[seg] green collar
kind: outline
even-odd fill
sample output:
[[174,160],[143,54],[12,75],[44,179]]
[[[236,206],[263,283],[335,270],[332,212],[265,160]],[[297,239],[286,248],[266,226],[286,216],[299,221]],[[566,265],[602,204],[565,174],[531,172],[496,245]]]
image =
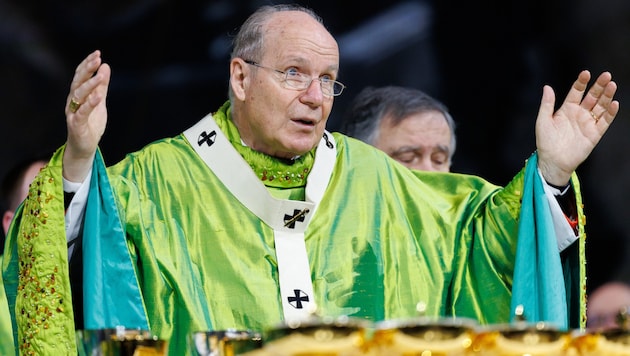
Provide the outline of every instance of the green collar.
[[250,166],[265,185],[269,187],[286,188],[304,187],[306,184],[306,180],[313,166],[315,153],[315,148],[291,162],[290,162],[258,152],[242,144],[241,138],[237,128],[231,118],[230,104],[228,100],[213,116],[217,124],[227,137],[234,147]]

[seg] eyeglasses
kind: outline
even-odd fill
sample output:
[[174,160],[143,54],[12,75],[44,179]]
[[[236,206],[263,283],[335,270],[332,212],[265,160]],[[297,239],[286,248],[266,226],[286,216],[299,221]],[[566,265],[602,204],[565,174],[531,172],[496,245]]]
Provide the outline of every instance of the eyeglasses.
[[243,60],[248,64],[261,68],[271,70],[284,76],[283,82],[291,89],[300,90],[305,90],[310,86],[313,80],[319,80],[323,94],[327,96],[338,96],[343,92],[345,85],[338,81],[330,79],[326,77],[318,78],[313,78],[303,73],[298,72],[296,69],[292,68],[287,71],[283,71],[261,65],[255,61],[247,60]]

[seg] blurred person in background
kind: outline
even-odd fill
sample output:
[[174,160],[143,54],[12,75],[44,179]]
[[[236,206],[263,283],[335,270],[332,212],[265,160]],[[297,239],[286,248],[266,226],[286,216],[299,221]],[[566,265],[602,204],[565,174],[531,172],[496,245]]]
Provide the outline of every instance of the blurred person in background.
[[2,220],[3,231],[2,248],[0,248],[0,252],[3,252],[4,238],[8,230],[16,210],[21,202],[26,198],[30,184],[41,168],[44,167],[47,161],[37,158],[23,161],[14,166],[5,176],[2,183],[2,191],[1,191],[3,215]]
[[620,280],[612,280],[601,285],[591,292],[587,301],[587,328],[595,330],[604,330],[624,327],[628,327],[628,321],[624,320],[629,318],[628,314],[630,311],[630,283]]
[[456,146],[455,123],[446,106],[423,91],[408,87],[392,86],[366,87],[350,103],[341,123],[340,132],[372,145],[386,153],[409,168],[419,170],[449,172]]

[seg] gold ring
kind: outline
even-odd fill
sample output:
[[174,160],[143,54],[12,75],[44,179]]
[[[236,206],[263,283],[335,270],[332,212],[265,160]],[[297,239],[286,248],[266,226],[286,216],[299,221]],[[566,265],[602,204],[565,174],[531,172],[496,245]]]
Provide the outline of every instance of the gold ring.
[[596,124],[599,120],[601,118],[592,111],[590,111],[590,113],[593,118],[596,122]]
[[74,113],[78,110],[81,105],[79,102],[78,102],[73,98],[72,98],[69,105],[69,108],[72,113]]

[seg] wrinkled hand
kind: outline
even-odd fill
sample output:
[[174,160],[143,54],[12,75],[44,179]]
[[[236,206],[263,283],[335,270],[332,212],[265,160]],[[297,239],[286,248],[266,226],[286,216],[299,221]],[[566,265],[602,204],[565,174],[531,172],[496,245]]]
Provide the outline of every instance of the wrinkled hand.
[[539,158],[538,165],[545,180],[549,183],[560,186],[567,184],[571,175],[580,164],[586,159],[603,136],[618,113],[619,107],[619,102],[613,99],[617,86],[609,72],[602,73],[585,95],[585,91],[591,77],[590,72],[585,70],[580,73],[566,97],[561,107],[554,113],[555,95],[551,87],[545,85],[536,124],[536,141]]
[[[67,180],[75,182],[82,182],[90,170],[97,147],[105,129],[107,118],[106,98],[111,75],[111,70],[108,64],[102,63],[101,53],[97,50],[86,57],[77,67],[71,85],[65,108],[68,135],[63,160],[63,175]],[[80,104],[77,109],[76,103]]]

